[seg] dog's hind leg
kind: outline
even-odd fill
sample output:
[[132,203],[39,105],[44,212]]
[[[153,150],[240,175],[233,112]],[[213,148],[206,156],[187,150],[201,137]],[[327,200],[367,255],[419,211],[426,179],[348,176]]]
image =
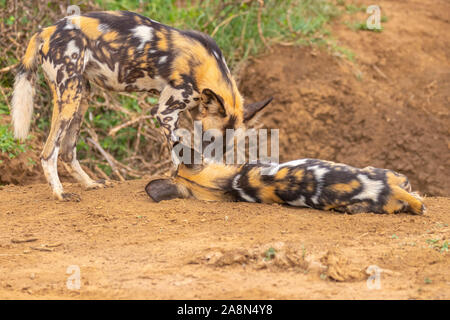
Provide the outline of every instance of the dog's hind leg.
[[[76,156],[76,147],[81,126],[83,121],[84,115],[86,113],[88,106],[87,98],[83,97],[77,111],[75,112],[62,140],[60,152],[60,157],[64,162],[65,166],[68,171],[86,190],[97,189],[110,185],[110,181],[101,180],[95,181],[88,176],[82,168]],[[88,83],[85,90],[87,92],[89,87]]]
[[44,148],[41,154],[41,163],[46,177],[52,189],[55,198],[62,201],[80,201],[80,196],[70,193],[64,193],[63,188],[58,176],[57,167],[57,161],[62,139],[65,136],[67,136],[67,131],[79,110],[83,92],[82,80],[82,76],[75,76],[65,81],[58,84],[50,81],[49,82],[53,97],[53,111],[51,125],[51,129],[46,141]]

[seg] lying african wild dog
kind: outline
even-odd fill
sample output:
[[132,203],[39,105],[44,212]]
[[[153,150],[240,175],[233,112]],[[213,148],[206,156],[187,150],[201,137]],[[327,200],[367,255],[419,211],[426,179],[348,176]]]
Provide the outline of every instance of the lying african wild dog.
[[53,112],[50,132],[41,155],[43,169],[55,197],[60,200],[80,200],[76,194],[64,193],[57,172],[58,153],[63,161],[68,163],[71,175],[87,189],[105,186],[105,181],[94,181],[84,172],[76,158],[76,145],[82,121],[87,108],[86,94],[90,87],[89,80],[103,88],[116,91],[147,91],[159,94],[159,105],[152,112],[159,120],[171,148],[177,139],[173,133],[178,125],[179,113],[185,110],[194,110],[200,119],[205,130],[213,128],[221,130],[243,128],[244,123],[267,105],[271,99],[244,106],[242,98],[220,50],[212,38],[200,32],[178,30],[131,12],[121,11],[117,12],[92,12],[84,15],[67,17],[33,35],[22,59],[15,82],[12,103],[12,120],[16,137],[22,139],[27,136],[32,116],[35,75],[38,63],[41,64],[53,96]]
[[159,179],[149,182],[145,189],[148,195],[156,202],[177,198],[187,198],[192,197],[200,200],[221,201],[241,201],[267,203],[277,203],[295,206],[351,213],[369,212],[378,213],[386,213],[409,212],[413,214],[422,214],[426,211],[422,199],[415,193],[411,192],[411,187],[406,176],[390,170],[368,167],[362,169],[356,168],[343,164],[315,159],[301,159],[279,164],[262,164],[226,165],[213,163],[195,166],[180,165],[176,176],[172,179]]

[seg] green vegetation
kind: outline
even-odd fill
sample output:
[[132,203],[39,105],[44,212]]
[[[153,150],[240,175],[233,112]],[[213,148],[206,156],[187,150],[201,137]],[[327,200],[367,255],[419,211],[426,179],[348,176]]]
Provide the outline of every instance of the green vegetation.
[[372,28],[372,29],[367,26],[367,22],[365,21],[361,22],[346,22],[346,24],[350,29],[355,30],[368,31],[377,32],[381,32],[384,30],[383,26],[380,26],[380,28]]
[[441,252],[441,253],[446,252],[448,252],[448,241],[442,241],[439,239],[427,239],[426,241],[430,248],[432,248]]
[[8,107],[4,102],[3,100],[1,103],[0,101],[0,115],[7,114],[9,114],[9,109]]
[[351,4],[346,4],[344,3],[340,5],[343,5],[345,7],[345,11],[350,14],[353,14],[359,12],[364,12],[368,9],[364,6],[360,6],[350,3]]
[[13,158],[17,156],[19,154],[26,151],[26,144],[22,143],[15,139],[8,125],[0,125],[0,151],[3,153],[8,154],[9,158]]
[[228,2],[215,0],[195,1],[186,1],[182,7],[176,5],[176,1],[156,0],[142,3],[132,0],[97,0],[101,7],[111,10],[126,10],[135,11],[160,22],[182,29],[195,29],[212,35],[223,52],[231,69],[244,59],[261,51],[266,44],[279,41],[301,43],[307,40],[316,41],[323,38],[325,30],[324,25],[333,17],[339,13],[336,7],[328,1],[318,0],[276,0],[264,1],[264,6],[260,7],[259,1],[232,1]]
[[269,261],[275,258],[276,252],[277,251],[273,248],[271,247],[265,252],[265,256],[264,260],[267,261]]

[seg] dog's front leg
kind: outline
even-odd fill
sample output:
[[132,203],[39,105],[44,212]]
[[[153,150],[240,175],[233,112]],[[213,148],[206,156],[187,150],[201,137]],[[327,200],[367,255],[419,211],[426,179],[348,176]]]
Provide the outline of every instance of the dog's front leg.
[[179,89],[168,86],[161,92],[158,105],[152,111],[152,115],[155,115],[163,130],[171,149],[178,142],[178,138],[175,133],[178,128],[179,117],[181,112],[188,110],[198,105],[199,99],[193,90]]

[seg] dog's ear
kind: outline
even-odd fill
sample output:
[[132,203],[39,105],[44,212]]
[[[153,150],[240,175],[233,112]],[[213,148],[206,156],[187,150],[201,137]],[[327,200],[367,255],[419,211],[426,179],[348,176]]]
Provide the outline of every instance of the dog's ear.
[[273,97],[268,98],[268,99],[250,104],[249,105],[245,105],[244,110],[244,122],[251,120],[255,115],[269,104],[273,99]]
[[169,179],[155,179],[157,180],[150,181],[145,188],[146,192],[153,201],[158,202],[164,200],[168,200],[180,198],[184,198],[176,184]]
[[226,112],[223,98],[210,89],[203,89],[201,95],[201,105],[200,110],[204,113],[208,114],[209,115],[219,115],[224,117],[226,116]]

